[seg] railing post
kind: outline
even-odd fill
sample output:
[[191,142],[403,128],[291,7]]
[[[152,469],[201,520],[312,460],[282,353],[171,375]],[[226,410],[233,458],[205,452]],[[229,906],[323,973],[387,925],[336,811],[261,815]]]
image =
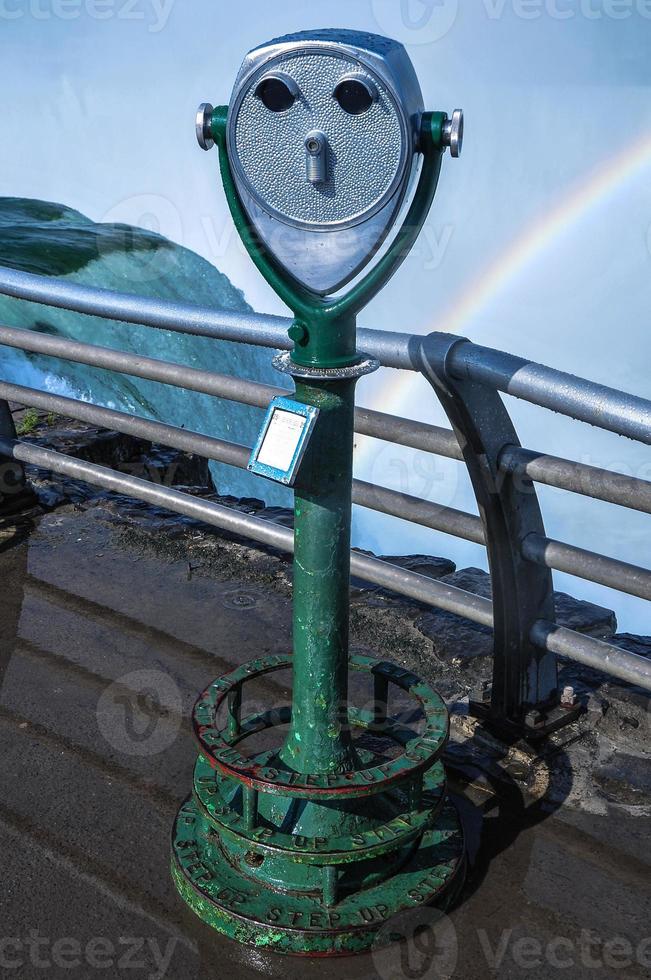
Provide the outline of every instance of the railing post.
[[[0,454],[0,515],[13,512],[21,500],[26,490],[26,480],[24,468],[16,461]],[[0,398],[0,436],[11,439],[16,439],[16,431],[12,415],[7,401]]]
[[473,708],[500,726],[518,730],[546,730],[543,719],[553,714],[558,702],[557,664],[555,655],[534,646],[530,638],[533,625],[539,619],[555,621],[552,577],[549,569],[527,561],[522,555],[522,541],[532,532],[544,535],[543,519],[533,484],[499,468],[500,457],[505,448],[520,445],[514,426],[498,392],[490,387],[454,378],[448,368],[450,351],[466,339],[434,332],[421,342],[419,354],[421,371],[434,389],[457,436],[472,483],[485,531],[492,584],[494,615],[494,666],[490,702],[474,701]]

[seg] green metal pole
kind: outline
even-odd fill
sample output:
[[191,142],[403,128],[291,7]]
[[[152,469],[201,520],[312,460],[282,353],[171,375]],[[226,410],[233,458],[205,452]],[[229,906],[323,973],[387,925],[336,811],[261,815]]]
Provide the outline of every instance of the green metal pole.
[[292,721],[289,734],[281,752],[281,761],[298,772],[338,772],[353,768],[355,761],[347,717],[350,551],[354,395],[355,380],[301,382],[296,380],[296,399],[319,408],[320,414],[308,457],[303,464],[300,487],[295,490],[294,597],[293,602],[294,656]]

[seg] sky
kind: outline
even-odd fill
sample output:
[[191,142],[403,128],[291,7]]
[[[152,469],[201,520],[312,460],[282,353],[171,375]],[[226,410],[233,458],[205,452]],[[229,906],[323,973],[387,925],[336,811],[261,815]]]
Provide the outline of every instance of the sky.
[[[403,41],[419,76],[428,109],[465,109],[466,141],[461,159],[446,158],[433,209],[418,245],[397,276],[361,316],[360,325],[423,334],[436,329],[450,332],[651,398],[651,97],[651,0],[341,0],[234,4],[195,0],[0,0],[0,114],[3,121],[0,194],[60,201],[98,220],[124,221],[153,228],[204,256],[229,276],[258,311],[287,312],[247,259],[234,233],[217,176],[217,154],[202,154],[194,138],[194,113],[199,102],[226,103],[243,55],[257,43],[290,31],[326,26],[364,29]],[[642,565],[650,563],[649,517],[543,487],[540,493],[549,536]],[[651,479],[649,449],[508,399],[523,445]],[[471,489],[460,465],[359,438],[355,470],[360,477],[463,509],[476,511]],[[449,555],[462,565],[486,565],[482,548],[358,509],[355,516],[355,538],[379,553],[422,552]],[[418,377],[386,370],[359,384],[361,404],[439,424],[446,423],[432,393]],[[617,609],[622,629],[651,633],[645,603],[557,574],[557,586]]]

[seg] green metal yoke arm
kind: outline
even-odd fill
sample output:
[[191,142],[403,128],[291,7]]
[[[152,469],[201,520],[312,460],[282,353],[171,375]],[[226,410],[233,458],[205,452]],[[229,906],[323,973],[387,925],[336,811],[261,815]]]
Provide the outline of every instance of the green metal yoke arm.
[[445,145],[443,141],[443,125],[447,117],[444,112],[428,112],[423,115],[420,138],[420,150],[424,158],[416,192],[402,226],[385,254],[363,279],[344,296],[329,300],[303,287],[284,270],[274,257],[261,247],[259,238],[245,211],[235,185],[227,152],[226,139],[227,105],[214,108],[211,126],[212,136],[218,146],[221,175],[228,205],[237,230],[253,262],[269,284],[299,320],[319,319],[339,321],[354,317],[370,302],[397,271],[409,253],[420,233],[430,210],[438,182]]

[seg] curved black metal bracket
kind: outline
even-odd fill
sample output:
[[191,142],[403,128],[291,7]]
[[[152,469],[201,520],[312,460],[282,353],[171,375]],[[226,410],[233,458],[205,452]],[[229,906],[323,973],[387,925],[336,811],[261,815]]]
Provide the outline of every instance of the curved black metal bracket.
[[434,332],[422,340],[418,354],[421,372],[433,387],[457,436],[472,483],[485,531],[492,586],[494,614],[494,661],[492,690],[482,712],[501,726],[522,731],[536,728],[532,713],[543,716],[559,704],[556,655],[533,646],[530,637],[532,626],[539,619],[555,621],[552,578],[550,570],[526,560],[522,554],[522,542],[529,533],[545,534],[542,515],[534,485],[500,469],[499,460],[504,448],[520,445],[514,426],[498,392],[474,382],[454,378],[447,365],[450,350],[467,339]]

